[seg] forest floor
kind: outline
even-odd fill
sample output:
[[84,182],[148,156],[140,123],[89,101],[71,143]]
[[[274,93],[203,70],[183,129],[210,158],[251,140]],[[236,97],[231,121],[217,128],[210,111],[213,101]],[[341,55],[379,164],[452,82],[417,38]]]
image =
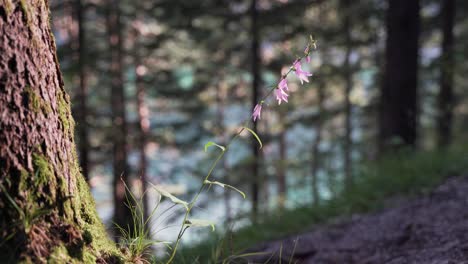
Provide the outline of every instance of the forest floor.
[[290,263],[291,256],[300,263],[328,264],[335,263],[345,264],[357,263],[361,264],[370,263],[432,263],[436,264],[449,263],[468,263],[468,175],[463,177],[453,177],[426,194],[413,198],[395,198],[389,199],[383,209],[370,214],[355,215],[349,218],[334,221],[325,225],[315,226],[312,231],[274,241],[263,243],[248,251],[253,252],[275,252],[272,258],[271,254],[261,257],[257,257],[250,259],[256,263],[263,263],[270,258],[269,263],[280,263],[279,258],[284,263]]

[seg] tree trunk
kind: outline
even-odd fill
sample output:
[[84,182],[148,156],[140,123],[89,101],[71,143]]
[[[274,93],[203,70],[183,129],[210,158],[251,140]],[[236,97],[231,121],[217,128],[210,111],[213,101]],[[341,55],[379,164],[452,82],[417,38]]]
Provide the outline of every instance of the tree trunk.
[[[278,188],[278,200],[279,204],[278,205],[280,209],[283,209],[285,205],[287,194],[286,172],[287,150],[286,133],[286,129],[287,128],[283,127],[280,132],[279,137],[279,160],[277,163],[277,180],[278,180],[277,184]],[[285,118],[285,113],[280,110],[279,116],[280,116],[278,123],[284,124]]]
[[387,21],[386,62],[384,81],[380,95],[379,146],[379,152],[384,153],[390,150],[404,146],[414,147],[416,145],[417,133],[417,87],[418,65],[419,9],[419,0],[408,1],[406,0],[388,0]]
[[[150,217],[150,211],[148,201],[148,182],[149,182],[147,170],[148,164],[147,151],[150,128],[149,109],[145,101],[146,96],[147,96],[145,87],[144,78],[147,72],[147,69],[143,59],[142,52],[143,46],[141,45],[143,36],[141,26],[144,19],[143,16],[143,7],[138,0],[135,4],[135,18],[136,16],[134,27],[134,56],[135,72],[136,100],[138,115],[138,133],[139,131],[138,145],[140,157],[138,168],[138,175],[141,181],[141,195],[143,214],[145,220]],[[151,222],[147,227],[149,238],[151,237]]]
[[319,88],[317,88],[318,104],[318,110],[317,114],[318,116],[315,128],[316,134],[312,147],[312,159],[311,168],[312,184],[311,182],[312,192],[313,204],[317,206],[320,202],[320,197],[318,187],[318,173],[320,166],[320,146],[322,138],[322,134],[323,118],[324,111],[325,87],[324,82],[320,80]]
[[440,92],[438,98],[439,113],[438,120],[438,143],[439,147],[444,147],[451,144],[453,111],[453,76],[454,70],[453,47],[453,31],[455,15],[455,0],[443,0],[441,6],[441,16],[443,23],[442,30],[443,34],[441,66]]
[[[219,83],[216,86],[216,123],[218,124],[216,128],[216,133],[220,138],[220,144],[225,145],[227,144],[225,128],[224,124],[225,114],[225,110],[224,105],[225,103],[228,86],[224,79],[225,75],[224,73],[220,73]],[[231,202],[231,190],[224,190],[223,196],[224,200],[225,212],[225,218],[228,224],[231,220],[232,216],[231,209],[232,211]],[[223,175],[223,182],[229,185],[231,184],[231,180],[229,176],[229,169],[227,161],[227,157],[221,160],[221,169],[220,171]]]
[[81,0],[76,0],[75,4],[76,6],[76,13],[78,25],[78,58],[79,80],[78,98],[79,102],[77,114],[77,128],[79,156],[82,173],[86,180],[89,181],[89,162],[88,155],[89,151],[88,147],[89,145],[87,125],[87,117],[88,113],[87,98],[88,94],[86,61],[87,55],[85,35],[84,20],[85,9]]
[[123,81],[122,48],[122,43],[120,13],[119,1],[115,0],[109,0],[107,19],[107,23],[109,38],[110,58],[111,60],[110,65],[111,91],[111,106],[113,130],[112,129],[113,153],[113,160],[114,214],[114,223],[122,227],[126,227],[132,223],[131,214],[129,209],[126,197],[128,197],[125,185],[130,188],[128,164],[127,161],[127,125],[125,113],[125,101]]
[[140,177],[142,185],[142,199],[144,214],[144,219],[148,219],[150,210],[148,204],[148,199],[147,195],[145,195],[148,189],[148,178],[147,171],[148,163],[147,154],[148,137],[150,130],[149,108],[147,106],[145,101],[146,95],[143,78],[145,74],[146,70],[144,64],[141,59],[139,52],[141,48],[138,43],[138,35],[136,35],[135,55],[136,83],[136,91],[137,95],[136,98],[138,114],[138,119],[139,141],[138,146],[140,157],[138,172],[138,176]]
[[[259,54],[259,44],[258,19],[257,0],[252,0],[250,12],[251,12],[251,33],[252,41],[251,45],[252,59],[251,71],[252,75],[252,111],[257,103],[258,103],[259,97],[260,71],[259,66],[260,59]],[[252,166],[252,211],[253,219],[255,220],[257,216],[258,212],[259,194],[260,186],[259,163],[259,158],[260,154],[258,144],[255,139],[252,139],[252,153],[253,157]],[[253,121],[253,126],[252,130],[257,134],[257,123]]]
[[50,19],[47,1],[22,1],[2,0],[0,5],[0,171],[0,258],[6,262],[26,261],[32,263],[44,263],[49,260],[54,260],[60,263],[81,262],[112,262],[119,254],[112,242],[108,240],[105,230],[96,212],[94,202],[86,182],[80,172],[73,138],[74,122],[71,116],[69,98],[65,91],[57,60],[55,42],[49,24]]
[[352,76],[352,72],[350,64],[350,57],[352,49],[351,36],[351,9],[350,0],[342,0],[342,7],[344,15],[343,22],[343,28],[345,39],[345,58],[343,66],[344,70],[345,89],[345,125],[344,148],[344,168],[345,184],[345,188],[349,188],[352,184],[353,181],[352,176],[351,151],[352,153],[352,141],[351,137],[352,133],[352,126],[351,122],[352,118],[352,107],[350,99],[350,95],[353,85]]

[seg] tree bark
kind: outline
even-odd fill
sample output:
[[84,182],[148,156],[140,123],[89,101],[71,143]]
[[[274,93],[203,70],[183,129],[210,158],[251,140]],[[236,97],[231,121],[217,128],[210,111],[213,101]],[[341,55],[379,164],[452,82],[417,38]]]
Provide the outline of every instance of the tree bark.
[[32,263],[43,263],[53,259],[61,263],[80,262],[113,262],[120,254],[112,243],[108,239],[104,228],[96,212],[94,202],[86,182],[81,174],[74,144],[74,122],[71,116],[69,98],[65,91],[57,60],[55,42],[49,23],[50,19],[47,1],[32,0],[26,1],[2,0],[0,4],[0,169],[0,255],[1,261],[12,262],[24,261]]
[[131,213],[126,197],[128,197],[126,185],[130,188],[129,173],[129,169],[127,161],[127,125],[125,113],[125,99],[123,81],[123,71],[122,38],[119,0],[109,0],[107,19],[107,23],[109,38],[110,60],[110,70],[109,74],[111,79],[111,106],[113,130],[112,132],[113,150],[113,178],[114,216],[113,216],[115,224],[121,227],[126,227],[132,224]]
[[439,115],[438,116],[438,146],[442,148],[447,146],[451,143],[453,111],[454,104],[453,99],[453,75],[454,71],[453,46],[453,38],[454,40],[453,32],[455,13],[455,0],[443,0],[441,6],[442,29],[443,35],[442,48],[441,67],[440,90],[438,98]]
[[408,1],[406,0],[388,0],[387,18],[386,61],[384,76],[384,81],[380,96],[380,102],[379,135],[378,139],[379,151],[382,154],[390,150],[406,146],[415,147],[417,138],[417,89],[418,67],[418,47],[419,25],[419,0]]

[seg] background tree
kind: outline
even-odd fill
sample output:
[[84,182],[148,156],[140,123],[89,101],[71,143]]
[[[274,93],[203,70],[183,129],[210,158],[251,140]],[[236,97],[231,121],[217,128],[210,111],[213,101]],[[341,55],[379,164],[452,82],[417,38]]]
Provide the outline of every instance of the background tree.
[[[260,69],[259,38],[260,38],[259,33],[258,17],[257,2],[256,0],[251,0],[250,12],[251,18],[251,50],[252,54],[251,57],[252,89],[251,106],[252,112],[260,98],[260,93],[259,91],[261,83]],[[254,138],[252,141],[252,153],[253,157],[252,162],[252,188],[251,192],[252,198],[252,213],[255,220],[258,212],[258,208],[260,187],[260,173],[259,169],[260,155],[260,151],[258,147],[258,144]],[[252,130],[256,133],[258,132],[257,127],[256,121],[253,125]]]
[[351,93],[353,85],[351,63],[350,63],[352,48],[352,41],[351,37],[352,31],[352,6],[349,0],[342,0],[340,4],[343,14],[343,27],[345,52],[345,56],[343,66],[343,74],[345,85],[344,89],[345,105],[345,120],[344,151],[344,171],[346,188],[349,188],[352,183],[352,160],[351,162],[352,154],[352,114]]
[[86,31],[84,22],[85,18],[85,7],[82,0],[75,0],[75,9],[78,31],[78,47],[77,51],[79,78],[78,100],[79,104],[77,108],[76,119],[78,124],[77,126],[78,144],[80,164],[83,175],[88,182],[89,179],[89,146],[87,118],[88,116],[88,105],[87,101],[88,97],[87,70],[87,65],[86,61],[87,57],[86,38],[85,33]]
[[440,14],[442,21],[442,32],[443,36],[442,45],[440,88],[438,99],[438,112],[439,110],[438,119],[438,143],[440,147],[445,147],[451,143],[452,139],[452,126],[454,102],[453,88],[454,64],[454,55],[453,30],[455,18],[455,0],[447,0],[442,1]]
[[110,64],[109,74],[111,79],[110,101],[111,107],[113,128],[114,127],[112,139],[113,147],[113,171],[114,205],[114,223],[122,227],[126,227],[131,224],[131,213],[127,199],[127,189],[124,185],[132,186],[129,179],[130,173],[127,161],[127,126],[123,71],[122,25],[121,23],[120,6],[119,1],[110,0],[107,18],[107,27],[109,36]]
[[417,125],[418,113],[417,109],[418,51],[419,27],[419,0],[414,1],[397,0],[393,1],[388,1],[388,6],[386,22],[386,32],[387,32],[385,57],[386,61],[385,66],[384,79],[380,97],[379,136],[379,148],[381,153],[385,152],[395,147],[402,146],[415,146],[417,138]]
[[144,49],[141,44],[143,19],[141,14],[142,6],[135,4],[136,20],[134,24],[134,47],[134,57],[136,96],[136,106],[138,114],[138,143],[139,161],[137,175],[140,178],[142,190],[141,188],[144,214],[144,218],[148,219],[150,210],[148,203],[148,174],[147,170],[148,166],[147,150],[148,144],[148,138],[150,130],[149,109],[146,103],[147,92],[146,92],[144,79],[147,72],[147,68],[142,57],[141,51]]
[[325,87],[322,81],[318,86],[317,91],[318,119],[317,117],[315,128],[314,126],[315,136],[312,146],[311,153],[312,162],[311,163],[311,175],[312,203],[315,205],[319,205],[320,201],[319,184],[319,177],[320,165],[321,157],[320,146],[322,142],[323,117],[324,113]]

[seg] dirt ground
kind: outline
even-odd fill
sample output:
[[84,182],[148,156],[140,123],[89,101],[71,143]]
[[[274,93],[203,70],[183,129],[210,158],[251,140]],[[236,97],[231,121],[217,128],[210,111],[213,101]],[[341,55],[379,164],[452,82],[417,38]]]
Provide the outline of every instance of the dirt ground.
[[[320,264],[324,263],[351,264],[383,263],[400,264],[414,263],[435,264],[468,263],[468,176],[451,178],[428,194],[420,197],[406,200],[400,199],[396,202],[392,201],[393,206],[372,214],[354,216],[350,219],[323,226],[316,227],[313,231],[284,239],[263,244],[251,250],[256,252],[263,251],[276,252],[275,256],[267,263],[279,263],[279,252],[282,244],[281,263],[289,263],[295,243],[296,247],[292,263],[307,263]],[[270,256],[251,259],[254,263],[264,263]]]

